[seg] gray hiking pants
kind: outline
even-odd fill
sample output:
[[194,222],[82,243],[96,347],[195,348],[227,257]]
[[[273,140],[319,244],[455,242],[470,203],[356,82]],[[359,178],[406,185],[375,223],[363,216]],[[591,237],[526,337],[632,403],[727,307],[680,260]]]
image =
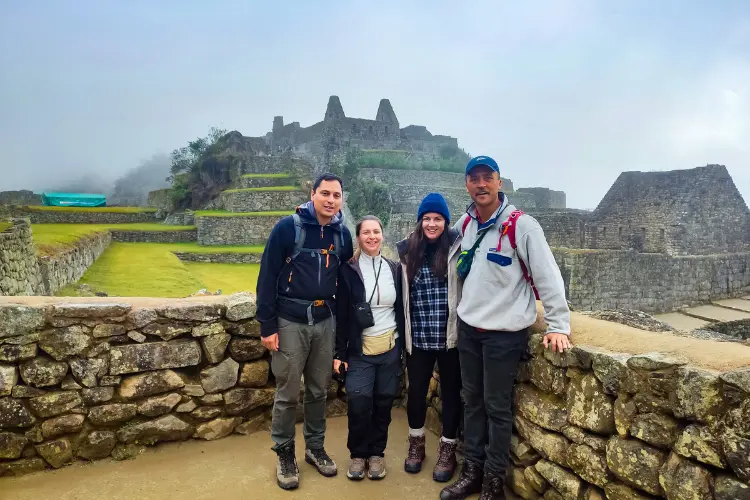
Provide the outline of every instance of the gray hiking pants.
[[279,351],[272,352],[271,368],[276,380],[276,390],[273,409],[271,434],[275,449],[294,439],[295,435],[296,413],[300,392],[301,375],[304,375],[304,420],[303,433],[307,449],[323,448],[326,428],[326,408],[327,386],[332,377],[333,353],[335,334],[335,316],[311,326],[278,318]]

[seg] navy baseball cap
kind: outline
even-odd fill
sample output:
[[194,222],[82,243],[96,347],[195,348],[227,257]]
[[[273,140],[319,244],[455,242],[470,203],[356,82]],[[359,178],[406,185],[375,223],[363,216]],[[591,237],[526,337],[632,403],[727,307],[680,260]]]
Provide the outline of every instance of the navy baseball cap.
[[465,174],[468,175],[471,169],[478,166],[483,165],[488,167],[499,174],[499,167],[495,160],[488,156],[477,156],[470,160],[466,167]]

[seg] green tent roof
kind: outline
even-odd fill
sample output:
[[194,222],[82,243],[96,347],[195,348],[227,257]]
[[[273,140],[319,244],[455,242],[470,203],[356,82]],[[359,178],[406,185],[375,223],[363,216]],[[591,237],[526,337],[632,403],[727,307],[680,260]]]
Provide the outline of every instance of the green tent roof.
[[51,206],[87,207],[102,207],[106,206],[106,196],[101,194],[71,193],[44,192],[42,195],[42,205]]

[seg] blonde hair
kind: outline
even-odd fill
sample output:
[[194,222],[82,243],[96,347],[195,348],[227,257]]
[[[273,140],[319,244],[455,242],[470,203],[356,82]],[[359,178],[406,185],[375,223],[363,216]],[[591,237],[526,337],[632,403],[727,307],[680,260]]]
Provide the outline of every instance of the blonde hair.
[[362,224],[366,221],[376,221],[379,225],[382,233],[384,229],[382,222],[377,216],[373,215],[365,215],[357,224],[355,230],[355,236],[357,240],[357,247],[354,252],[352,259],[354,261],[358,260],[361,254],[361,250],[359,246],[358,238],[360,234]]

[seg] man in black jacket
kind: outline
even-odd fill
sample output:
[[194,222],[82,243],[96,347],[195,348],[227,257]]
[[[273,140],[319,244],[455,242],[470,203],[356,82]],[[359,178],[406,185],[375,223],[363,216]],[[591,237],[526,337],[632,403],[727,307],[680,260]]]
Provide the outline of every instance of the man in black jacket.
[[276,381],[276,391],[273,410],[271,435],[277,455],[277,484],[284,489],[293,489],[299,486],[299,471],[296,463],[294,442],[296,415],[302,375],[305,383],[304,416],[305,460],[325,476],[334,476],[337,472],[336,465],[324,449],[326,422],[326,390],[332,374],[338,266],[353,256],[351,234],[343,223],[343,216],[340,211],[343,199],[343,184],[340,178],[332,174],[324,174],[314,182],[310,201],[298,207],[295,214],[281,219],[272,230],[262,257],[257,287],[257,318],[261,325],[262,344],[272,352],[271,368]]

